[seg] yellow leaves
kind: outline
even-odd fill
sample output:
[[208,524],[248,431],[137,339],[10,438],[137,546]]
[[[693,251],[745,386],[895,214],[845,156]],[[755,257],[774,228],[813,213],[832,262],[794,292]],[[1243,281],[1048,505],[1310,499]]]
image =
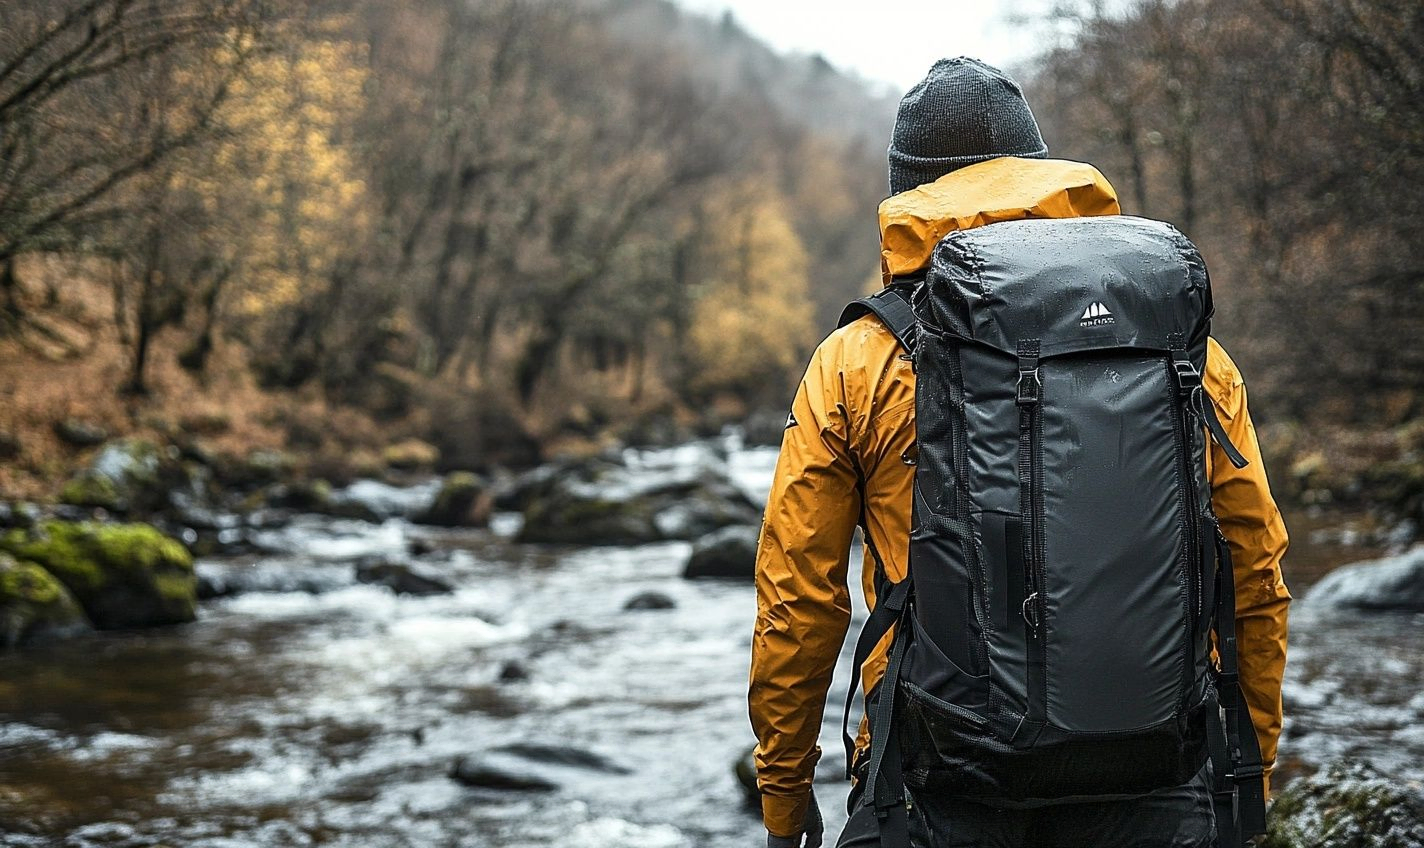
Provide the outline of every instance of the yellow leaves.
[[370,230],[371,216],[361,162],[345,141],[365,106],[364,89],[367,81],[364,48],[349,41],[304,41],[289,50],[258,55],[234,85],[219,117],[224,132],[204,167],[184,176],[188,186],[200,195],[203,209],[226,220],[231,257],[243,267],[236,279],[236,306],[242,314],[255,315],[286,306],[324,285],[338,262],[363,242],[359,235]]
[[764,186],[749,183],[737,187],[710,201],[706,210],[706,237],[703,245],[709,270],[695,306],[690,339],[699,368],[698,382],[708,389],[754,392],[765,387],[765,381],[798,369],[813,339],[807,274],[808,256],[790,221],[783,200]]

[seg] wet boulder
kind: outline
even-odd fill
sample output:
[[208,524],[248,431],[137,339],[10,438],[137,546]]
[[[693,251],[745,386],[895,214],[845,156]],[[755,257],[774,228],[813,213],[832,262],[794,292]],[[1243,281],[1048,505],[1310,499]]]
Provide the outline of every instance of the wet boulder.
[[632,545],[667,540],[692,540],[725,526],[756,523],[761,510],[719,469],[698,466],[661,472],[636,472],[602,458],[567,468],[562,473],[545,478],[527,498],[519,541],[604,545]]
[[701,474],[696,480],[672,483],[656,491],[656,496],[665,504],[657,513],[655,521],[660,533],[667,539],[696,540],[724,527],[759,523],[762,510],[748,498],[746,494],[720,471]]
[[600,545],[636,545],[660,541],[663,537],[656,525],[656,511],[652,504],[642,500],[611,497],[565,489],[531,503],[524,513],[524,521],[517,538],[522,542]]
[[1317,775],[1293,782],[1277,796],[1270,810],[1267,835],[1258,843],[1259,848],[1424,848],[1424,789],[1417,782],[1388,778],[1365,764],[1337,764]]
[[515,660],[511,660],[504,663],[498,674],[498,680],[507,683],[527,681],[532,677],[527,667]]
[[754,579],[756,555],[759,537],[759,526],[734,526],[724,528],[704,536],[695,543],[683,575],[686,579],[712,579],[750,581]]
[[241,455],[229,454],[214,455],[210,460],[218,483],[227,488],[240,491],[248,491],[289,481],[295,478],[299,463],[296,457],[283,451],[260,448]]
[[0,554],[0,648],[10,648],[29,643],[65,637],[89,631],[91,627],[80,606],[66,587],[44,568],[31,562],[19,561],[8,554]]
[[741,789],[744,803],[752,809],[760,809],[761,803],[761,797],[758,785],[755,758],[756,745],[753,745],[741,753],[733,764],[733,772]]
[[561,766],[621,775],[630,774],[631,770],[598,753],[570,746],[525,742],[507,745],[491,749],[490,754],[514,756],[530,762]]
[[360,561],[356,566],[356,578],[360,583],[385,586],[397,594],[421,596],[448,594],[454,591],[454,584],[443,574],[431,567],[418,563],[392,562],[377,558]]
[[471,756],[458,758],[449,773],[452,778],[463,785],[476,788],[509,791],[528,791],[547,792],[557,790],[560,785],[545,776],[511,762],[490,762],[483,758]]
[[96,447],[109,439],[109,433],[102,425],[82,419],[73,417],[68,417],[57,422],[53,426],[53,430],[57,438],[68,445],[81,448]]
[[1325,576],[1307,595],[1309,603],[1344,608],[1378,611],[1401,611],[1424,612],[1424,546],[1419,546],[1401,555],[1342,567]]
[[0,529],[25,528],[32,526],[40,519],[41,515],[39,508],[32,503],[20,502],[0,502]]
[[511,744],[491,749],[476,755],[459,757],[451,770],[451,776],[464,785],[487,789],[525,791],[549,791],[557,789],[571,772],[594,772],[611,775],[630,775],[631,770],[596,752],[565,745],[527,742]]
[[151,514],[168,507],[170,491],[187,485],[186,475],[176,453],[143,439],[130,439],[110,443],[103,447],[85,469],[65,483],[59,494],[60,502],[71,506],[99,508],[118,513]]
[[429,507],[416,513],[412,518],[415,523],[445,527],[484,527],[488,525],[493,505],[493,501],[481,479],[471,472],[457,471],[446,476]]
[[295,480],[288,483],[280,483],[268,488],[265,499],[267,507],[314,513],[329,513],[333,506],[333,488],[329,482],[319,479],[313,480]]
[[138,627],[186,622],[195,619],[197,587],[192,558],[186,547],[147,524],[107,524],[45,520],[28,529],[13,529],[0,536],[0,550],[43,567],[69,589],[96,627],[103,629]]
[[664,593],[652,591],[646,591],[633,596],[623,606],[624,611],[638,611],[674,609],[676,605],[675,601]]
[[429,469],[435,467],[440,460],[440,451],[436,446],[418,439],[408,439],[388,446],[382,452],[382,459],[387,467],[395,470],[406,471]]

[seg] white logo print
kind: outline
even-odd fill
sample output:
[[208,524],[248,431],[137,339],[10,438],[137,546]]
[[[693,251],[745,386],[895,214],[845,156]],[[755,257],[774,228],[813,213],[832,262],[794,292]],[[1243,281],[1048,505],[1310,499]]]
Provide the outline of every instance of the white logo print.
[[1112,324],[1115,320],[1107,307],[1100,302],[1094,302],[1085,309],[1080,320],[1080,327],[1098,326]]

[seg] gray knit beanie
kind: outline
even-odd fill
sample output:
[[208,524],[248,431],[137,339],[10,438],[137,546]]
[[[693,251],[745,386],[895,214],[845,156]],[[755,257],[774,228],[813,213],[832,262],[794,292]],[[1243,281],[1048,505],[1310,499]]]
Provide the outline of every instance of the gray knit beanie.
[[962,57],[937,61],[924,79],[912,88],[901,100],[889,150],[889,179],[891,194],[898,194],[929,182],[961,167],[1004,156],[1046,158],[1047,148],[1020,86],[1000,70],[972,58]]

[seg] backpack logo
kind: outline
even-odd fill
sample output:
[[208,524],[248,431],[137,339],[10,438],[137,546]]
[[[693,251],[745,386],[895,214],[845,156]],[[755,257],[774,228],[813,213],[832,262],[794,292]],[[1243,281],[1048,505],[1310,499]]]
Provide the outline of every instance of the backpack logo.
[[1094,302],[1085,309],[1079,322],[1079,327],[1087,327],[1113,324],[1115,320],[1108,308],[1100,302]]

